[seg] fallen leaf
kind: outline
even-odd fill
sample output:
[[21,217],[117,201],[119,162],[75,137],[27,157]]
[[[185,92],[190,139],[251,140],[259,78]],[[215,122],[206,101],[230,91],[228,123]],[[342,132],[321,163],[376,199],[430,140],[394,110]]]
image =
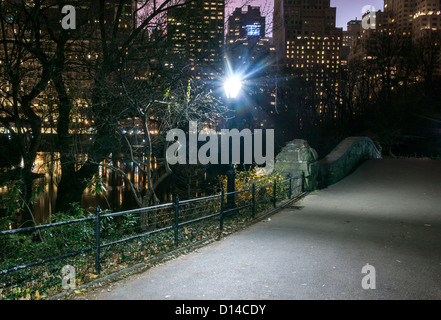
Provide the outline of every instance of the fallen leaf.
[[79,294],[81,294],[84,293],[79,290],[74,290],[74,293]]
[[86,275],[91,279],[94,279],[98,277],[98,275],[90,273],[91,274]]
[[36,290],[35,295],[35,299],[40,299],[41,298],[38,290]]
[[187,234],[188,234],[188,230],[185,226],[184,228],[184,233]]

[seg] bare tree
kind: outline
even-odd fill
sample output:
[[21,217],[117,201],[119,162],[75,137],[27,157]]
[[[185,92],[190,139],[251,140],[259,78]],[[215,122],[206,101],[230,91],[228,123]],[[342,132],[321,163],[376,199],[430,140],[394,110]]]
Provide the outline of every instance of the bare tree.
[[[26,207],[30,206],[34,180],[37,176],[33,171],[34,164],[42,140],[43,122],[48,116],[49,109],[43,106],[42,94],[49,88],[49,83],[55,68],[55,62],[60,52],[59,48],[55,48],[49,45],[49,36],[47,30],[43,26],[46,20],[38,13],[50,10],[51,5],[46,1],[38,1],[29,6],[28,2],[11,0],[0,2],[0,67],[1,71],[0,102],[0,121],[13,141],[17,144],[22,160],[22,166],[17,169],[18,173],[15,178],[21,185],[20,196]],[[19,224],[34,223],[31,210],[25,210]]]
[[[189,73],[189,62],[185,59],[177,59],[169,54],[170,42],[165,30],[166,22],[166,14],[168,9],[182,6],[183,2],[174,0],[160,1],[138,1],[137,6],[133,6],[134,1],[122,0],[115,1],[96,1],[88,12],[90,17],[80,30],[82,36],[76,38],[75,55],[80,57],[77,61],[59,60],[58,74],[53,78],[59,99],[59,110],[58,133],[60,143],[62,176],[59,183],[56,210],[61,211],[67,210],[71,202],[79,202],[88,182],[97,171],[100,165],[111,166],[109,159],[111,153],[114,157],[118,151],[124,149],[130,155],[130,159],[145,175],[147,183],[145,190],[137,190],[126,174],[116,166],[112,166],[113,170],[123,176],[130,186],[135,199],[139,207],[159,202],[154,190],[170,175],[171,171],[164,159],[165,141],[165,131],[182,124],[185,119],[213,119],[211,110],[215,110],[214,99],[207,88],[191,80]],[[65,76],[74,69],[86,70],[90,90],[86,95],[88,102],[89,121],[92,125],[90,142],[81,146],[83,152],[87,154],[87,161],[78,162],[75,157],[73,136],[68,132],[75,100],[71,89],[73,82]],[[127,131],[135,130],[141,133],[132,136],[122,133],[121,129],[130,121],[138,126]]]
[[[81,6],[83,14],[83,24],[76,29],[75,42],[65,60],[60,62],[57,76],[53,78],[59,99],[60,120],[58,124],[58,133],[61,149],[61,160],[62,176],[58,186],[58,192],[56,210],[61,211],[67,210],[72,202],[80,202],[82,194],[88,182],[97,171],[99,165],[112,151],[114,145],[118,143],[117,136],[119,121],[128,116],[124,111],[126,109],[120,96],[123,92],[120,79],[120,72],[127,68],[128,54],[146,34],[146,28],[156,24],[169,6],[178,5],[176,1],[172,0],[162,1],[133,1],[123,0],[107,1],[85,1]],[[87,112],[91,137],[91,141],[81,145],[81,151],[87,155],[87,160],[79,162],[76,156],[76,151],[78,147],[69,127],[72,123],[72,112],[75,108],[75,98],[74,91],[69,90],[72,86],[83,87],[83,100],[87,101],[83,107]],[[81,82],[65,76],[76,69],[81,71],[76,73],[84,78]],[[76,59],[68,59],[68,55],[73,55]],[[139,18],[142,11],[142,19]]]

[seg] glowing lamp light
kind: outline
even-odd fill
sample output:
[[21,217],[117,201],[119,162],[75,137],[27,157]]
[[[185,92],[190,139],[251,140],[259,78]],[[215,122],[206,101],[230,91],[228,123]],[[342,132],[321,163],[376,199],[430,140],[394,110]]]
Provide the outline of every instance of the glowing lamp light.
[[227,98],[233,98],[233,99],[237,97],[239,93],[242,86],[241,80],[236,76],[230,76],[224,83],[224,87],[226,94]]

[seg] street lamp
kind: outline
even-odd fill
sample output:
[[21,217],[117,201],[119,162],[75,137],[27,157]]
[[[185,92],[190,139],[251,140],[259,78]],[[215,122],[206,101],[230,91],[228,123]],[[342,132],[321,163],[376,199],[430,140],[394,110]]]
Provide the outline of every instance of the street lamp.
[[[231,160],[227,174],[227,199],[226,208],[227,210],[232,209],[236,207],[235,202],[235,172],[234,165]],[[225,80],[224,85],[225,92],[228,99],[233,106],[234,101],[237,97],[241,89],[242,85],[241,79],[235,75],[231,75]],[[231,123],[233,128],[229,129],[233,129],[235,125],[234,116]],[[229,152],[230,156],[233,152]],[[230,150],[232,150],[230,143]]]
[[232,75],[225,80],[224,85],[225,92],[228,99],[233,99],[237,98],[238,95],[242,86],[242,82],[238,76]]

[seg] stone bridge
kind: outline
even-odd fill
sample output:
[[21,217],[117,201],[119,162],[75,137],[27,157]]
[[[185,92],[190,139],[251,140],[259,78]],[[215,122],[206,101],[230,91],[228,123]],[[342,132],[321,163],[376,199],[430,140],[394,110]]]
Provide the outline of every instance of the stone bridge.
[[366,160],[371,159],[377,159],[381,158],[381,148],[368,137],[349,137],[344,140],[338,145],[324,158],[319,160],[316,151],[304,140],[293,140],[286,145],[276,157],[275,168],[284,175],[294,175],[305,174],[305,186],[308,191],[324,188],[341,180],[361,163]]

